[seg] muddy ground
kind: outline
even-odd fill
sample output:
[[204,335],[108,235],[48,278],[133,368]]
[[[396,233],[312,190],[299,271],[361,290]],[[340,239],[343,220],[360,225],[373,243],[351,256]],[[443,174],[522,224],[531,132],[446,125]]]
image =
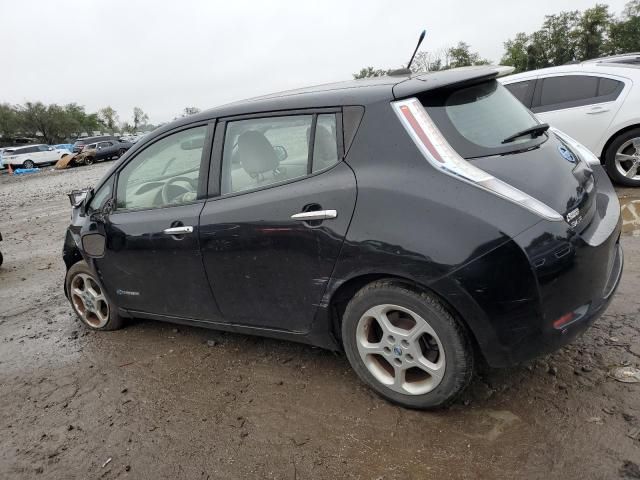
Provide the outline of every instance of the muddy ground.
[[483,371],[455,406],[439,412],[410,411],[389,404],[360,384],[343,356],[297,344],[147,321],[134,321],[118,332],[91,333],[76,320],[62,292],[64,266],[61,257],[64,230],[70,217],[66,191],[94,183],[111,164],[101,164],[61,172],[47,172],[21,177],[0,175],[0,230],[5,240],[0,245],[6,261],[0,269],[0,478],[44,478],[226,479],[247,478],[318,479],[329,478],[386,479],[506,478],[583,479],[640,478],[640,440],[632,438],[640,426],[640,384],[622,384],[606,375],[612,366],[640,363],[640,279],[640,191],[624,190],[626,272],[610,309],[581,340],[555,354],[516,368]]

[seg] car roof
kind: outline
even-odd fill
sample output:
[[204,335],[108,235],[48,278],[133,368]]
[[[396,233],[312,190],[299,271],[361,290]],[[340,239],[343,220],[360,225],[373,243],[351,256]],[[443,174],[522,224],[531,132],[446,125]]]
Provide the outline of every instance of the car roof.
[[582,73],[607,74],[616,75],[624,77],[636,76],[640,75],[640,65],[636,64],[608,62],[604,61],[601,62],[588,61],[580,63],[568,64],[523,72],[500,78],[503,83],[511,83],[514,81],[523,80],[547,74],[564,73]]
[[112,135],[101,135],[103,136],[98,136],[86,137],[78,138],[77,137],[76,142],[81,141],[86,143],[90,143],[104,139],[115,139],[116,137]]
[[18,145],[9,147],[5,147],[6,150],[14,150],[19,149],[32,147],[39,146],[45,146],[45,144],[26,144],[24,145]]
[[194,115],[179,119],[167,124],[155,131],[153,137],[180,126],[217,118],[265,112],[275,112],[281,110],[291,110],[352,105],[367,105],[382,101],[389,101],[406,97],[452,84],[485,78],[489,79],[513,71],[513,67],[489,66],[476,66],[459,68],[442,71],[415,74],[409,73],[323,84],[274,93],[238,101],[210,109]]

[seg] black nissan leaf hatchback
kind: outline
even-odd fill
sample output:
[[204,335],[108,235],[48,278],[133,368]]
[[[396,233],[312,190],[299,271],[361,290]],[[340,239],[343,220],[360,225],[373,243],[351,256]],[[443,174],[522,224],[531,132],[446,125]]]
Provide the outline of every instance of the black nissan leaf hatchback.
[[226,105],[163,126],[130,149],[94,189],[70,193],[74,208],[63,251],[67,270],[65,292],[80,319],[93,330],[119,329],[127,316],[154,319],[298,341],[344,352],[359,377],[382,396],[406,407],[423,408],[446,405],[469,384],[478,357],[495,367],[508,366],[558,348],[578,336],[605,310],[620,280],[623,265],[618,199],[598,160],[576,141],[540,122],[495,79],[511,70],[505,67],[473,67],[420,75],[393,76],[312,87]]

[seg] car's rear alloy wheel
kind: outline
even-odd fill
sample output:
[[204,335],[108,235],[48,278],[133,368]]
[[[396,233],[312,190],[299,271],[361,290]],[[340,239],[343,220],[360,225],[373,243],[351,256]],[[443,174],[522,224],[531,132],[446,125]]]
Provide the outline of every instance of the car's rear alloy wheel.
[[22,165],[24,169],[29,169],[34,168],[35,163],[31,160],[25,160]]
[[445,371],[446,359],[439,337],[431,327],[421,316],[410,310],[398,305],[382,304],[371,308],[363,315],[358,323],[356,334],[357,347],[361,359],[375,379],[398,393],[411,395],[424,394],[433,390],[441,381]]
[[125,154],[126,150],[124,149],[119,149],[117,155],[118,158]]
[[69,299],[75,312],[82,321],[88,326],[93,329],[100,330],[113,330],[121,327],[122,320],[108,299],[102,287],[96,279],[93,273],[85,262],[81,261],[73,265],[68,271],[66,281],[66,286]]
[[605,153],[605,161],[609,175],[618,183],[629,186],[640,186],[640,129],[633,129],[617,137],[610,145]]
[[84,160],[84,164],[88,166],[93,164],[95,159],[91,156],[86,156]]
[[356,373],[369,385],[390,401],[412,408],[426,408],[442,406],[451,402],[469,383],[473,370],[473,350],[467,333],[462,324],[451,315],[440,301],[432,294],[415,291],[404,285],[390,281],[377,281],[360,290],[349,303],[343,316],[342,334],[346,354]]

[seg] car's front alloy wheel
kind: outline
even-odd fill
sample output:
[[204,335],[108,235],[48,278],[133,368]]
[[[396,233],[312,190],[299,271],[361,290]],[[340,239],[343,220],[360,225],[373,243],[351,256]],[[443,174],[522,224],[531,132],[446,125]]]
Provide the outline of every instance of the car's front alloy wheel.
[[66,284],[67,293],[72,306],[75,312],[82,322],[92,329],[101,330],[113,330],[122,327],[122,320],[116,311],[116,307],[112,305],[102,287],[91,270],[85,262],[81,261],[73,265],[67,273]]
[[430,293],[414,290],[407,286],[393,281],[383,280],[370,284],[358,292],[348,304],[343,317],[342,331],[344,348],[351,365],[362,380],[387,399],[410,408],[427,408],[443,406],[454,400],[470,381],[473,370],[473,349],[465,328],[457,319],[453,317],[438,298]]
[[25,160],[22,165],[24,169],[29,169],[34,168],[35,165],[33,161],[31,160]]

